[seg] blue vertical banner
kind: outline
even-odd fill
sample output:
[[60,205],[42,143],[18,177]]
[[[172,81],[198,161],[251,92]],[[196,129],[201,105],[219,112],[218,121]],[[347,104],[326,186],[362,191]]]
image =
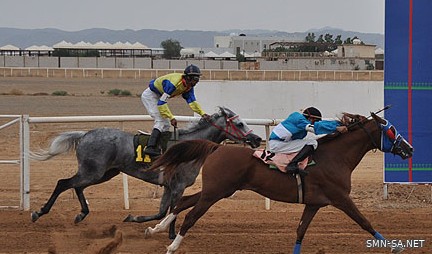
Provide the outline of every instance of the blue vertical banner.
[[414,155],[410,160],[404,160],[390,154],[385,154],[384,171],[384,183],[432,183],[432,49],[432,36],[431,32],[432,22],[432,17],[430,13],[432,6],[432,0],[385,0],[385,48],[384,99],[385,105],[392,104],[391,108],[385,112],[385,118],[394,124],[398,130],[414,147]]

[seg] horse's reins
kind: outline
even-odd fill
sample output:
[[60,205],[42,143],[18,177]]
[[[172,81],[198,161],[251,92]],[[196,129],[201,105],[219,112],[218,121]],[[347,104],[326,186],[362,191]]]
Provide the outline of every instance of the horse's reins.
[[[236,138],[237,140],[242,141],[246,138],[246,136],[252,132],[252,130],[247,131],[249,132],[244,133],[239,129],[236,127],[232,120],[233,120],[239,117],[239,115],[234,115],[236,116],[229,117],[225,116],[226,124],[225,128],[223,128],[212,121],[209,121],[210,124],[216,128]],[[230,129],[233,131],[232,133],[230,130]]]
[[[366,133],[369,137],[372,143],[376,149],[380,149],[380,148],[376,143],[373,138],[370,132],[364,128],[363,122],[361,119],[360,121],[352,123],[352,124],[347,125],[347,128],[350,129],[356,126],[357,125],[359,125],[362,130],[366,132]],[[377,114],[381,112],[390,108],[391,106],[392,105],[388,105],[383,108],[375,112],[374,114]],[[378,122],[376,122],[376,123],[379,129],[380,127]],[[373,115],[369,115],[371,116],[366,117],[366,119],[368,119]]]

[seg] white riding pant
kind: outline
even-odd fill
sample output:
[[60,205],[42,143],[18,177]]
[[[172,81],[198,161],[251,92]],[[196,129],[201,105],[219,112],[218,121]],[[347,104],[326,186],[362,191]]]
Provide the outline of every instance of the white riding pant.
[[284,153],[286,154],[291,153],[298,152],[306,145],[313,145],[315,151],[318,145],[318,144],[317,140],[313,139],[297,139],[295,140],[284,141],[276,140],[269,140],[269,148],[268,150],[275,153]]
[[143,91],[143,92],[141,96],[141,100],[148,113],[154,120],[154,124],[153,128],[155,128],[162,132],[169,131],[170,127],[170,120],[162,117],[158,109],[157,105],[160,96],[155,93],[148,88]]

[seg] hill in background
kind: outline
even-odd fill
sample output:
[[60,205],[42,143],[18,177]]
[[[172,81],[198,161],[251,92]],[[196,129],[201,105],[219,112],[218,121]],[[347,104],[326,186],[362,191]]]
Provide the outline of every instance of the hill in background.
[[0,46],[11,44],[23,49],[33,45],[44,45],[51,46],[63,40],[68,42],[75,43],[82,41],[93,43],[100,41],[114,43],[119,41],[124,42],[128,41],[132,43],[139,42],[152,48],[159,48],[161,42],[168,39],[173,39],[179,41],[182,47],[199,47],[208,48],[213,47],[214,41],[214,36],[220,36],[229,35],[233,33],[238,34],[242,33],[250,36],[275,37],[288,37],[297,40],[303,40],[309,32],[314,32],[317,38],[321,34],[330,33],[335,37],[340,34],[343,40],[347,38],[356,36],[367,44],[377,45],[377,47],[384,48],[384,35],[373,33],[363,33],[338,29],[329,27],[325,27],[320,29],[312,29],[305,32],[298,32],[292,33],[270,30],[237,30],[215,31],[202,31],[180,30],[169,31],[149,29],[135,30],[114,30],[99,28],[88,29],[70,32],[52,28],[40,29],[26,29],[4,28],[0,28]]

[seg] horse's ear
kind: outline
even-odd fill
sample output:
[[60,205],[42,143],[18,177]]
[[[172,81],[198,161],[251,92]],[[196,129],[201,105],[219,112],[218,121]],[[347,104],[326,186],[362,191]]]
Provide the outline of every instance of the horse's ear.
[[339,117],[340,121],[343,125],[348,125],[354,122],[354,119],[353,119],[351,114],[344,112],[343,112],[341,117]]
[[220,111],[222,115],[226,116],[227,114],[224,107],[218,106]]
[[373,119],[377,122],[381,124],[385,124],[386,122],[386,121],[377,115],[373,112],[371,112],[371,115]]

